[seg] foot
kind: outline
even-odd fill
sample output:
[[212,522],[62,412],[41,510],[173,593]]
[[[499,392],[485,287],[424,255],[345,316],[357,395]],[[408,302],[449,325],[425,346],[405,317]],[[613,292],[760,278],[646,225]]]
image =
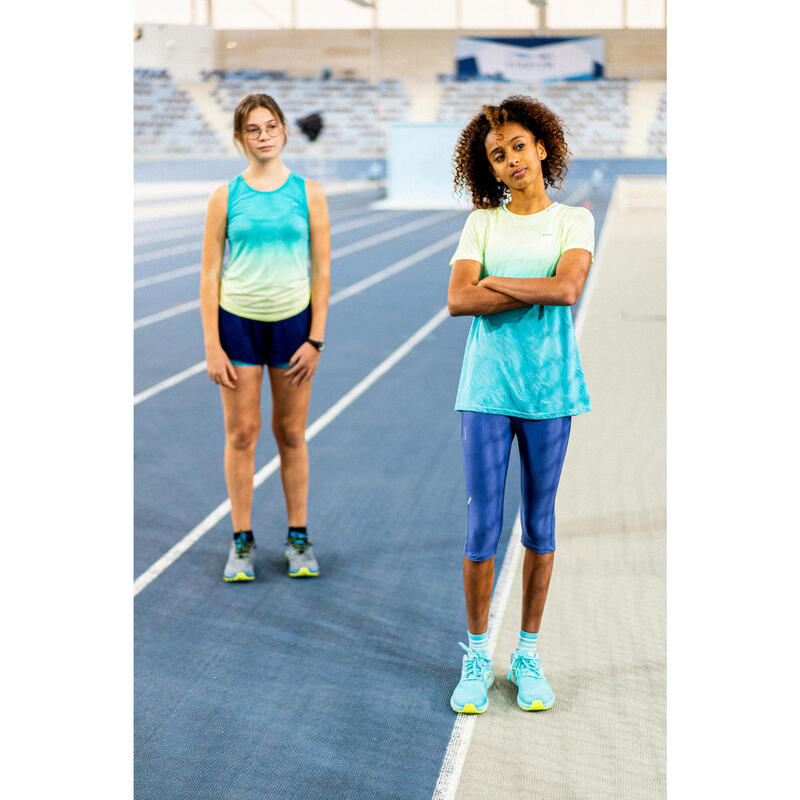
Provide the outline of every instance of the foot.
[[459,713],[483,713],[488,707],[488,690],[494,682],[491,659],[479,652],[472,650],[462,643],[458,643],[467,653],[462,659],[462,666],[461,679],[452,694],[450,700],[451,709]]
[[518,686],[517,705],[524,710],[542,710],[551,708],[554,703],[554,694],[550,685],[544,676],[538,655],[531,651],[516,649],[511,656],[511,666],[507,679]]
[[319,575],[319,565],[314,555],[313,548],[306,534],[294,531],[287,537],[285,554],[288,561],[288,576],[293,577],[314,577]]
[[251,581],[255,579],[254,568],[254,552],[256,548],[254,540],[247,541],[246,536],[237,534],[231,543],[227,561],[223,573],[223,578],[226,582],[243,581]]

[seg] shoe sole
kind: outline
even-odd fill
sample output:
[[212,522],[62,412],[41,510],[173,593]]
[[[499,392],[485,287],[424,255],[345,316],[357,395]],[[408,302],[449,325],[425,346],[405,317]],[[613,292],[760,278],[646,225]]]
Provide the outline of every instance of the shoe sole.
[[[312,571],[308,567],[303,567],[293,573],[290,569],[288,572],[289,577],[295,578],[298,577],[315,577],[319,575],[319,569]],[[290,561],[290,555],[288,551],[286,551],[285,554],[287,561]]]
[[302,567],[299,571],[295,572],[288,572],[289,577],[297,578],[298,577],[315,577],[319,575],[319,570],[315,571],[312,571],[305,567]]
[[451,702],[451,707],[454,711],[458,713],[471,714],[482,714],[487,710],[488,706],[488,699],[486,703],[482,708],[478,708],[472,703],[465,704],[463,708],[459,708]]
[[[544,705],[543,701],[539,700],[534,701],[529,705],[525,705],[521,703],[517,697],[517,704],[520,709],[527,711],[531,711],[546,710],[552,708],[554,704],[554,700],[548,705]],[[513,671],[510,670],[506,679],[516,686],[516,682],[513,676]]]
[[227,582],[253,581],[255,577],[254,575],[248,575],[243,572],[239,572],[234,576],[230,577],[226,575],[223,575],[223,580]]
[[533,702],[532,704],[528,706],[524,705],[517,700],[517,704],[520,709],[527,711],[531,711],[546,710],[552,708],[554,704],[554,701],[550,703],[550,705],[545,706],[542,701],[538,700]]

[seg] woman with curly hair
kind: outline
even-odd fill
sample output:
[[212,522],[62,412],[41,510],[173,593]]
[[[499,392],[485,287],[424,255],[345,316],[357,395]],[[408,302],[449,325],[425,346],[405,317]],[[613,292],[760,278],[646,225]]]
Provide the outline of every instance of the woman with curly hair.
[[579,299],[592,262],[594,223],[590,211],[552,201],[545,187],[560,186],[567,168],[569,153],[560,119],[538,100],[516,95],[495,106],[484,106],[461,133],[455,152],[455,187],[468,189],[475,209],[468,217],[452,261],[447,303],[451,314],[474,316],[467,340],[455,407],[462,412],[462,442],[467,486],[468,520],[463,566],[469,645],[463,658],[461,678],[451,697],[451,708],[461,713],[482,713],[488,706],[488,691],[494,680],[488,644],[488,619],[494,572],[494,557],[501,532],[505,483],[512,440],[517,436],[522,470],[521,522],[524,551],[521,629],[517,647],[512,654],[508,679],[517,685],[517,704],[524,710],[549,709],[554,703],[554,694],[542,671],[536,647],[554,560],[554,503],[573,416],[591,410],[569,308]]
[[[212,193],[206,218],[202,260],[201,309],[208,375],[220,388],[225,428],[224,470],[230,499],[233,534],[222,578],[229,582],[254,580],[255,543],[251,523],[255,451],[261,425],[260,404],[265,364],[272,396],[272,429],[280,456],[280,469],[288,521],[285,553],[290,577],[317,576],[320,570],[307,534],[308,456],[305,433],[312,381],[323,347],[330,288],[330,240],[327,202],[322,188],[314,181],[300,177],[282,163],[281,154],[286,142],[286,119],[273,97],[255,92],[244,97],[235,108],[233,124],[234,140],[249,162],[244,171]],[[222,268],[226,239],[230,246],[230,257],[224,272]]]

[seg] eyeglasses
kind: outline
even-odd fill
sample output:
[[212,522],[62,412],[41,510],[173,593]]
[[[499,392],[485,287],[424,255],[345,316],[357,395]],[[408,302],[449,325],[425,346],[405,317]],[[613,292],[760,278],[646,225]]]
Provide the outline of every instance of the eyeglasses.
[[[280,135],[281,130],[281,126],[273,122],[266,125],[264,129],[267,137],[274,138]],[[244,129],[244,133],[247,138],[254,139],[259,138],[262,130],[263,129],[259,126],[250,125]]]

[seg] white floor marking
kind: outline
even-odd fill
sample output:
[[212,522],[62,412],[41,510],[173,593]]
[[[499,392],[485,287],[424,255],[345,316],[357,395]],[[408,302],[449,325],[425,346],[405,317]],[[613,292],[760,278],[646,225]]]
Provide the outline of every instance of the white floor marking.
[[[434,224],[463,212],[454,212],[450,211],[438,215],[428,216],[407,224],[339,248],[333,249],[331,253],[331,260],[359,251]],[[134,289],[136,289],[200,272],[201,264],[196,264],[143,278],[134,282]],[[173,248],[173,255],[183,252],[201,251],[201,244]],[[156,255],[148,253],[140,260],[148,260],[147,256]],[[160,251],[161,255],[165,255],[167,251]]]
[[[458,714],[448,744],[434,791],[431,800],[454,800],[456,795],[477,715]],[[510,588],[524,550],[520,539],[521,529],[520,510],[517,515],[490,606],[489,629],[489,649],[493,656],[499,630],[510,596]],[[582,300],[575,324],[575,335],[579,342],[592,287],[602,260],[602,253],[616,208],[615,202],[617,191],[615,184],[609,204],[590,274],[583,292]]]
[[192,252],[200,252],[202,249],[202,241],[197,240],[187,244],[179,245],[148,252],[134,257],[134,264],[139,264],[171,256]]
[[[440,310],[379,365],[306,429],[305,437],[308,442],[329,424],[406,355],[433,330],[450,316],[446,307]],[[226,500],[219,505],[201,522],[135,580],[134,597],[173,563],[208,531],[230,512],[230,501]],[[255,489],[279,468],[279,457],[276,456],[255,474],[253,484]]]
[[133,288],[137,289],[148,286],[193,274],[199,274],[201,269],[200,265],[192,265],[180,268],[134,281]]
[[134,321],[134,330],[147,326],[171,317],[196,309],[200,307],[200,301],[199,298],[169,308],[162,311],[139,319]]
[[[406,212],[398,212],[392,213],[383,212],[369,216],[331,226],[330,234],[335,235],[353,230],[375,223],[380,223],[397,217]],[[135,264],[192,251],[202,252],[202,240],[196,240],[189,244],[178,245],[133,256]],[[134,245],[139,246],[161,242],[166,243],[172,240],[186,238],[190,236],[199,236],[204,230],[203,225],[190,227],[185,229],[175,228],[171,236],[166,237],[161,236],[141,238],[134,238]]]
[[332,259],[346,255],[390,240],[403,235],[437,223],[444,220],[464,213],[449,211],[424,217],[404,225],[372,236],[354,243],[334,249],[331,254]]
[[[457,789],[476,720],[478,715],[474,714],[457,714],[452,733],[443,759],[432,800],[453,800]],[[511,538],[493,594],[489,617],[489,650],[493,660],[502,617],[509,598],[512,584],[523,550],[522,545],[514,547],[514,542],[518,543],[521,533],[521,518],[518,512],[510,534]]]
[[399,261],[339,291],[332,296],[330,302],[332,304],[359,293],[391,276],[396,274],[425,259],[447,246],[455,244],[461,236],[460,231],[445,237]]
[[204,360],[180,372],[141,392],[134,396],[134,405],[135,405],[162,391],[183,381],[194,375],[205,371],[207,366]]
[[194,218],[198,215],[188,215],[188,217],[178,218],[176,217],[147,222],[134,222],[135,234],[135,238],[137,236],[171,231],[183,228],[187,225],[194,225],[198,224],[198,220]]
[[582,293],[581,303],[575,324],[576,341],[580,341],[583,326],[586,315],[585,311],[588,307],[592,292],[599,270],[602,265],[602,257],[609,231],[613,227],[612,223],[618,215],[618,197],[617,184],[616,182],[609,201],[602,230],[593,255],[593,262]]
[[403,215],[403,212],[397,212],[393,213],[381,212],[381,214],[358,218],[332,226],[330,231],[331,235],[334,235],[363,227],[376,222],[380,223],[397,217]]
[[[208,203],[208,195],[203,196],[167,199],[161,202],[134,202],[134,223],[151,223],[181,216],[187,216],[206,213]],[[358,181],[346,181],[327,183],[323,187],[328,198],[356,193],[378,191],[382,186],[382,182],[360,180]]]
[[[456,242],[461,234],[457,232],[449,235],[438,241],[352,285],[343,289],[331,296],[329,306],[334,305],[342,300],[357,294],[432,255],[436,252]],[[205,368],[205,361],[202,361],[134,396],[134,405],[200,372]],[[149,318],[143,318],[133,325],[139,328]],[[199,301],[191,301],[199,306]]]
[[162,234],[156,235],[141,234],[134,236],[134,246],[139,246],[151,244],[168,242],[177,239],[186,238],[190,236],[198,236],[203,233],[204,225],[189,225],[175,226],[171,228],[164,229],[166,236]]

